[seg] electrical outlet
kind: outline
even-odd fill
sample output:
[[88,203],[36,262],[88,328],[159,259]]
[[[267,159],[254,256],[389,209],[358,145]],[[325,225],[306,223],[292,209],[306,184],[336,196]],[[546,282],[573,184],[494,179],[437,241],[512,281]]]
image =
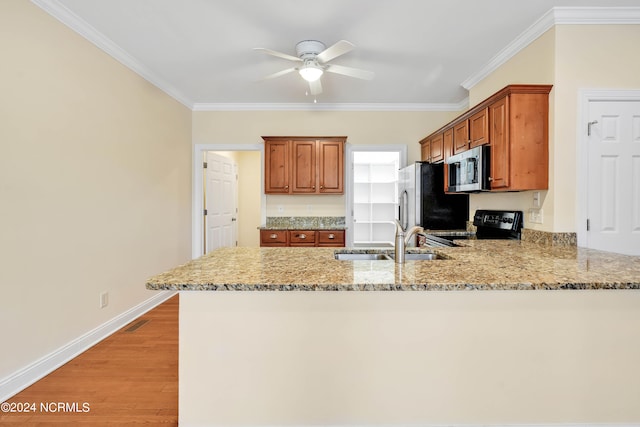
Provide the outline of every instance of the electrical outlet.
[[309,204],[306,206],[306,210],[309,214],[310,213],[313,211],[313,205]]
[[278,213],[283,213],[284,211],[284,206],[282,205],[277,205],[277,209]]
[[109,302],[109,296],[108,292],[102,292],[100,295],[100,308],[106,308]]
[[542,224],[543,222],[543,210],[541,209],[530,209],[529,212],[529,221],[532,223]]

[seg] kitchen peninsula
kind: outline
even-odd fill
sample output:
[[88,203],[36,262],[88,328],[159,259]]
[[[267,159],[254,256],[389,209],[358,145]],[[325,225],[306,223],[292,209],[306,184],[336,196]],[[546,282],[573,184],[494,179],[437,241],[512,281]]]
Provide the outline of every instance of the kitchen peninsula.
[[440,260],[407,262],[400,266],[391,261],[343,261],[334,259],[335,248],[224,248],[148,280],[148,290],[180,290],[180,425],[290,425],[632,423],[640,422],[640,365],[640,258],[571,247],[550,247],[524,241],[468,240],[459,247],[437,249]]

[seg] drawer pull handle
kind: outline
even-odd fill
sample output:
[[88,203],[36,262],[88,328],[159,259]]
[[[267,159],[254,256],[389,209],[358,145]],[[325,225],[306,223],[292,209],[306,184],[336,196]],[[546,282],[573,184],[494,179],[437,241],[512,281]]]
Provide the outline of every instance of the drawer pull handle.
[[271,239],[275,239],[277,238],[277,234],[273,233],[275,234],[271,234],[270,237]]
[[299,234],[298,238],[299,237],[301,239],[306,239],[307,236],[304,234]]
[[328,239],[335,239],[335,235],[332,233],[328,235]]

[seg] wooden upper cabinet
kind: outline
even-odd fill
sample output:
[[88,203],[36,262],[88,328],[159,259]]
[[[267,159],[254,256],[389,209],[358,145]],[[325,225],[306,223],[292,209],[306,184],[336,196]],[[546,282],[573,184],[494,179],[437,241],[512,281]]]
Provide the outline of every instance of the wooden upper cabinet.
[[318,174],[318,179],[319,187],[318,192],[324,194],[342,194],[344,190],[344,140],[321,140],[317,142],[318,148],[318,163],[319,167]]
[[506,88],[489,106],[489,116],[491,159],[491,189],[497,191],[548,190],[548,172],[549,168],[548,149],[548,96],[552,86],[535,86],[517,85]]
[[470,117],[468,121],[469,125],[469,148],[472,148],[489,143],[489,126],[488,122],[489,118],[488,108],[485,108]]
[[285,139],[271,139],[265,141],[265,193],[274,194],[288,194],[290,191],[289,181],[290,177],[289,164],[290,166],[290,141]]
[[420,141],[421,147],[421,161],[429,162],[431,158],[431,139],[424,139]]
[[263,137],[265,144],[265,194],[342,194],[344,190],[344,144],[347,137]]
[[494,94],[419,142],[422,146],[424,160],[425,141],[429,141],[429,157],[431,162],[440,157],[439,151],[434,151],[433,140],[442,136],[442,156],[445,161],[450,156],[480,145],[490,145],[490,171],[491,191],[516,191],[548,189],[548,100],[552,85],[509,85]]
[[444,135],[441,133],[435,136],[431,139],[430,146],[430,163],[436,163],[444,161]]
[[504,97],[489,106],[489,112],[491,127],[490,170],[490,179],[491,189],[509,189],[509,169],[510,163],[508,121],[508,98]]
[[469,146],[469,125],[468,120],[464,120],[453,127],[453,154],[457,154],[468,150]]
[[454,129],[450,128],[443,132],[443,152],[444,160],[446,161],[449,156],[453,155],[453,130]]
[[291,194],[310,193],[315,193],[317,181],[316,173],[317,157],[317,145],[315,141],[305,141],[295,140],[291,142],[292,162],[291,161],[292,170]]
[[420,141],[421,147],[421,161],[424,161],[434,163],[442,162],[444,159],[443,134],[437,134],[430,138],[426,138]]

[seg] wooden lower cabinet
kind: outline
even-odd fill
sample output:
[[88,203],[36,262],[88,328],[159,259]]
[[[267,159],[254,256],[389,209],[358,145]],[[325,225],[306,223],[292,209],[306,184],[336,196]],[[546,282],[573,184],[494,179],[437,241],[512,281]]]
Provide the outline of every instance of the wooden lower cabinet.
[[260,247],[344,247],[345,243],[345,230],[274,230],[264,229],[260,231]]
[[288,230],[260,230],[260,246],[269,247],[284,247],[288,246]]
[[318,246],[325,247],[345,247],[345,230],[322,230],[318,232]]
[[315,230],[289,230],[289,246],[316,246],[316,234],[317,234]]

